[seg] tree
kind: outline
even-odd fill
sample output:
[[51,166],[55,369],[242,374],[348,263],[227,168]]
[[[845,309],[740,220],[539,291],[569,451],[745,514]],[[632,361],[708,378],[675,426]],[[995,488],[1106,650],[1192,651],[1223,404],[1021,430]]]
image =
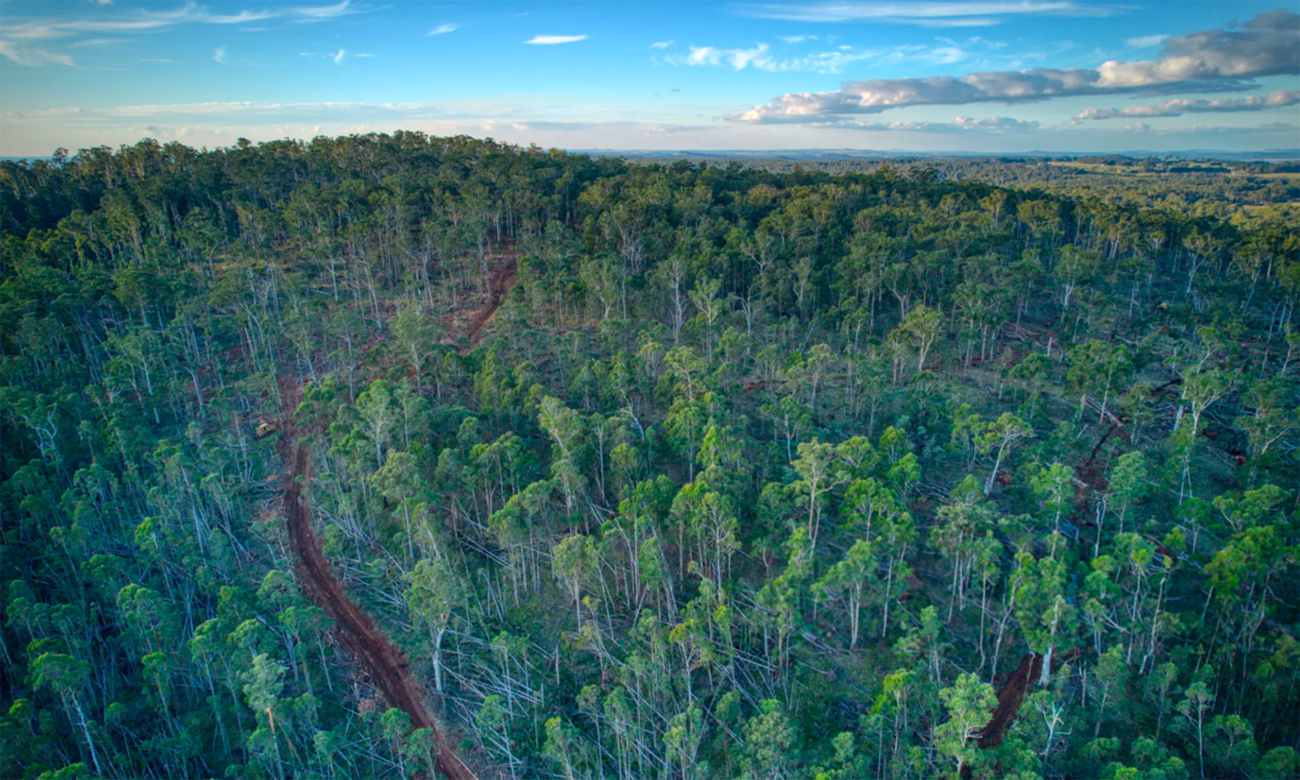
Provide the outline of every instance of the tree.
[[508,727],[508,714],[502,702],[502,697],[496,693],[485,698],[476,718],[475,723],[479,737],[508,767],[512,779],[517,777],[517,763]]
[[724,302],[719,296],[721,285],[720,280],[701,277],[696,280],[694,288],[689,293],[690,300],[699,313],[698,317],[704,332],[705,354],[706,358],[709,362],[713,362],[713,353],[716,336],[715,332],[716,324],[724,310]]
[[801,442],[798,446],[798,458],[791,464],[801,478],[792,484],[791,488],[807,508],[807,525],[810,542],[815,548],[821,523],[826,494],[835,488],[842,480],[835,467],[837,454],[834,446],[814,440],[810,442]]
[[[265,715],[270,735],[260,735],[273,744],[277,773],[283,779],[283,766],[275,722],[275,709],[284,686],[285,666],[262,653],[253,656],[251,668],[245,673],[244,692],[249,707],[260,716]],[[250,735],[250,739],[255,739],[259,734]]]
[[1043,656],[1039,684],[1045,686],[1050,683],[1053,654],[1059,647],[1068,646],[1072,636],[1077,612],[1065,592],[1066,572],[1064,564],[1055,558],[1043,558],[1036,561],[1027,553],[1020,553],[1021,569],[1016,578],[1015,613],[1022,633],[1033,652]]
[[412,513],[419,513],[425,506],[419,499],[426,497],[429,486],[419,473],[415,457],[409,452],[390,450],[383,467],[370,476],[370,481],[387,500],[396,502],[401,508],[405,531],[407,554],[409,558],[414,558],[414,533],[412,527]]
[[1224,609],[1226,622],[1236,629],[1232,638],[1248,652],[1254,646],[1254,635],[1266,618],[1268,599],[1274,580],[1300,557],[1296,547],[1286,545],[1277,539],[1277,525],[1268,524],[1246,528],[1235,534],[1205,567],[1209,585],[1213,589],[1215,598]]
[[1205,729],[1207,716],[1214,702],[1214,695],[1203,681],[1198,680],[1190,685],[1184,693],[1184,699],[1176,706],[1182,717],[1182,729],[1188,738],[1195,741],[1200,772],[1201,777],[1205,777]]
[[951,562],[952,572],[948,618],[951,622],[954,607],[959,604],[965,610],[966,587],[975,554],[976,540],[983,538],[992,531],[993,513],[984,503],[978,482],[973,476],[969,475],[950,493],[950,502],[936,512],[939,523],[931,530],[930,541]]
[[587,775],[586,768],[590,761],[590,752],[589,747],[575,727],[566,720],[557,716],[546,721],[545,726],[546,740],[543,749],[544,755],[566,780],[576,780]]
[[89,665],[67,654],[48,652],[40,655],[30,663],[34,686],[38,688],[48,688],[57,694],[69,712],[69,716],[84,738],[97,774],[102,772],[93,736],[79,694],[84,690],[85,680],[90,670]]
[[845,731],[837,734],[831,742],[834,751],[833,764],[829,770],[814,767],[814,776],[821,780],[847,780],[867,775],[870,770],[867,756],[859,754],[855,742],[853,732]]
[[792,396],[782,396],[778,403],[766,405],[761,411],[773,424],[781,438],[786,454],[787,461],[795,461],[795,442],[801,438],[811,426],[812,410]]
[[974,674],[962,673],[953,685],[940,691],[939,696],[947,713],[947,720],[933,728],[935,748],[940,754],[955,763],[955,771],[949,774],[954,777],[959,777],[978,762],[980,755],[978,740],[997,703],[997,697],[991,685],[981,682]]
[[1048,518],[1053,530],[1051,537],[1051,555],[1055,557],[1058,540],[1060,536],[1061,523],[1075,496],[1073,483],[1074,471],[1069,467],[1059,463],[1053,463],[1047,466],[1042,466],[1031,479],[1032,490],[1043,512],[1044,518]]
[[1216,772],[1226,775],[1250,771],[1258,762],[1258,750],[1254,736],[1255,729],[1248,721],[1238,715],[1215,715],[1210,722],[1208,748],[1211,764],[1216,767]]
[[670,441],[681,455],[687,466],[689,478],[694,481],[696,464],[699,448],[707,431],[708,419],[706,411],[702,404],[680,397],[672,406],[664,425]]
[[[673,501],[672,512],[679,517],[679,528],[684,532],[688,530],[695,543],[695,558],[702,567],[701,571],[720,587],[732,555],[740,548],[736,537],[738,523],[729,498],[704,484],[696,482],[684,486]],[[679,548],[685,540],[679,535]]]
[[[806,527],[796,527],[784,546],[787,556],[787,563],[784,571],[778,576],[764,584],[755,597],[755,602],[762,611],[762,623],[764,630],[764,650],[781,666],[788,666],[790,649],[788,639],[796,628],[801,616],[801,595],[810,577],[812,564],[811,558],[812,548]],[[774,628],[777,640],[774,654],[769,635]]]
[[1112,716],[1112,711],[1116,708],[1117,702],[1122,701],[1125,695],[1130,676],[1130,671],[1123,658],[1124,648],[1120,645],[1113,645],[1099,658],[1094,673],[1095,689],[1093,697],[1097,704],[1096,724],[1094,730],[1094,739],[1099,737],[1103,723]]
[[918,354],[917,372],[924,369],[927,356],[940,336],[943,322],[942,313],[923,304],[912,309],[903,319],[896,332],[904,334]]
[[581,587],[598,574],[599,558],[591,537],[581,534],[576,534],[563,539],[552,549],[554,574],[569,586],[574,604],[577,626],[581,631]]
[[1031,427],[1018,417],[1008,412],[1000,416],[997,420],[990,423],[983,433],[977,439],[977,445],[981,452],[986,454],[991,451],[997,451],[993,469],[984,487],[984,495],[989,497],[996,481],[999,470],[1003,461],[1009,453],[1014,443],[1020,440],[1034,437],[1034,433]]
[[440,330],[432,318],[416,309],[408,308],[388,322],[393,334],[403,349],[413,368],[417,385],[416,389],[418,394],[423,395],[422,384],[423,369],[426,362],[435,352],[440,334]]
[[1094,251],[1082,248],[1072,244],[1068,244],[1060,249],[1060,256],[1053,273],[1060,288],[1061,314],[1060,322],[1064,322],[1074,294],[1079,287],[1088,283],[1101,268],[1101,256]]
[[[1300,429],[1300,399],[1297,395],[1298,383],[1281,376],[1256,381],[1245,395],[1250,411],[1238,418],[1237,424],[1247,433],[1251,458],[1258,461],[1273,457],[1269,450],[1276,452],[1275,446]],[[1278,374],[1284,374],[1284,369]]]
[[566,512],[572,515],[577,505],[577,500],[583,493],[587,484],[586,478],[579,469],[580,448],[585,430],[584,420],[578,412],[569,408],[556,398],[545,396],[538,408],[538,425],[552,438],[554,455],[551,465],[552,481],[564,494]]
[[1215,369],[1192,374],[1184,379],[1182,396],[1187,403],[1186,408],[1191,418],[1190,426],[1182,424],[1182,407],[1175,428],[1176,448],[1182,455],[1178,460],[1181,466],[1179,485],[1179,503],[1192,496],[1191,471],[1191,460],[1201,428],[1201,420],[1207,409],[1215,403],[1231,389],[1231,382],[1222,370]]
[[1214,261],[1221,250],[1222,244],[1217,236],[1195,227],[1186,237],[1183,243],[1187,256],[1187,282],[1185,291],[1189,296],[1193,290],[1196,275],[1206,263]]
[[[1133,504],[1143,499],[1148,492],[1148,469],[1145,456],[1140,450],[1121,455],[1112,471],[1109,480],[1109,490],[1119,504],[1119,533],[1123,533],[1127,514]],[[1097,543],[1094,550],[1094,557],[1099,551],[1102,529],[1099,524]],[[1098,516],[1104,520],[1104,512]]]
[[392,433],[401,420],[400,404],[396,386],[385,380],[376,380],[357,398],[356,409],[363,423],[364,429],[375,449],[376,469],[382,468],[384,464],[384,447],[391,443]]
[[442,659],[442,645],[452,611],[463,604],[464,583],[454,574],[446,559],[435,550],[435,556],[421,560],[403,578],[409,585],[405,597],[414,625],[428,632],[432,647],[432,660],[434,668],[436,689],[440,696],[444,693]]
[[755,779],[764,778],[779,780],[792,776],[793,762],[797,736],[793,727],[778,701],[769,699],[760,702],[760,712],[744,724],[743,732],[744,736],[746,777]]
[[1112,391],[1118,389],[1116,385],[1131,373],[1132,365],[1125,347],[1113,344],[1094,339],[1070,349],[1067,360],[1070,364],[1068,381],[1081,389],[1080,414],[1086,403],[1089,392],[1100,397],[1099,422],[1105,420],[1108,413],[1107,408]]
[[679,713],[672,718],[664,735],[664,741],[670,760],[675,761],[681,768],[681,779],[686,780],[695,776],[699,766],[697,756],[704,733],[703,710],[691,704],[684,712]]
[[850,621],[850,649],[857,649],[861,609],[865,597],[877,580],[878,561],[871,543],[859,539],[853,545],[842,560],[831,566],[815,586],[819,590],[828,594],[841,593],[847,602]]
[[656,267],[652,274],[655,280],[668,294],[668,311],[674,346],[680,344],[680,334],[686,320],[686,308],[689,295],[686,289],[687,266],[685,260],[679,255],[674,255],[665,262]]

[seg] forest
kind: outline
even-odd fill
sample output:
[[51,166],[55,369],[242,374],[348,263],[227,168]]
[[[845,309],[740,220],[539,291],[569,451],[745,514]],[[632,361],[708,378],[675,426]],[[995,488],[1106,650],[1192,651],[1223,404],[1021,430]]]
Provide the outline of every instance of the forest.
[[[742,162],[781,174],[798,169],[836,174],[873,173],[886,166],[905,174],[914,168],[931,169],[941,178],[970,179],[1010,188],[1035,188],[1080,199],[1099,198],[1113,202],[1229,219],[1238,213],[1266,210],[1275,218],[1300,222],[1300,163],[1163,157],[1087,156],[1036,157],[902,156],[874,158],[859,155],[833,158],[827,152],[808,158],[792,155],[785,158],[750,155]],[[698,153],[684,159],[725,165],[733,160]],[[633,161],[665,161],[665,153],[652,155],[632,156]]]
[[847,780],[851,778],[1293,778],[1300,772],[1300,223],[1285,209],[1177,209],[1099,190],[998,185],[921,166],[840,173],[728,163],[650,163],[406,132],[198,149],[152,141],[0,166],[0,778],[468,778]]

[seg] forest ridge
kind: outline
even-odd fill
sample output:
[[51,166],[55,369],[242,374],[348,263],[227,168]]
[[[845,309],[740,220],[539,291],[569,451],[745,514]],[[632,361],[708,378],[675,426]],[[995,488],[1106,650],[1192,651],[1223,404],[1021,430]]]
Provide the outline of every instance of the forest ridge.
[[[1134,176],[1130,188],[1006,188],[922,166],[842,173],[723,164],[653,164],[403,132],[197,150],[149,141],[0,167],[0,777],[517,778],[1291,778],[1300,770],[1300,579],[1296,571],[1300,490],[1300,228],[1293,209],[1216,205],[1212,187],[1196,192],[1196,210],[1170,209],[1170,188]],[[989,161],[966,169],[1018,181]]]

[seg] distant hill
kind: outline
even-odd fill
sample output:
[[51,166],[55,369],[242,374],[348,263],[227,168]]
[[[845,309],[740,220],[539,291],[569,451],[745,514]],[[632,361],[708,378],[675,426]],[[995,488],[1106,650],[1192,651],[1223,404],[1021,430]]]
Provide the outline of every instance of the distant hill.
[[939,159],[950,158],[999,160],[1031,158],[1046,159],[1068,159],[1106,157],[1118,157],[1135,159],[1188,160],[1277,161],[1300,160],[1300,149],[1286,149],[1245,152],[1205,149],[1193,149],[1170,153],[1136,150],[1102,154],[1095,152],[1055,152],[1035,150],[1013,155],[990,154],[986,152],[926,152],[911,150],[811,149],[733,150],[619,150],[595,149],[571,151],[599,156],[618,156],[630,158],[677,159],[769,159],[792,160],[885,159]]

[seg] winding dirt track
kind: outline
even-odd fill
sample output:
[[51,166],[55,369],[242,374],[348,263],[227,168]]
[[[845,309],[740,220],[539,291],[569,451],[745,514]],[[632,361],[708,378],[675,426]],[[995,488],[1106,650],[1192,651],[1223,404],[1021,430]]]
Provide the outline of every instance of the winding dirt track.
[[519,271],[519,259],[510,256],[506,264],[497,266],[487,281],[487,305],[472,314],[465,330],[465,338],[469,339],[469,343],[478,343],[478,336],[493,317],[497,316],[497,311],[506,295],[515,284],[515,279]]
[[512,255],[505,256],[507,262],[492,269],[489,276],[489,295],[485,306],[472,313],[466,324],[465,335],[470,345],[477,344],[482,328],[492,320],[503,301],[504,297],[515,284],[518,266],[517,257]]
[[438,772],[451,780],[477,780],[476,776],[459,758],[448,743],[447,736],[429,709],[423,688],[411,675],[407,659],[376,627],[370,617],[348,598],[322,549],[311,523],[309,502],[305,494],[310,484],[311,457],[294,424],[293,415],[301,400],[301,385],[283,379],[280,384],[285,410],[281,420],[279,449],[282,460],[290,470],[285,475],[283,506],[300,586],[311,601],[326,612],[335,622],[335,634],[341,644],[361,667],[371,676],[391,706],[397,707],[408,715],[413,728],[432,728],[435,735],[436,767]]

